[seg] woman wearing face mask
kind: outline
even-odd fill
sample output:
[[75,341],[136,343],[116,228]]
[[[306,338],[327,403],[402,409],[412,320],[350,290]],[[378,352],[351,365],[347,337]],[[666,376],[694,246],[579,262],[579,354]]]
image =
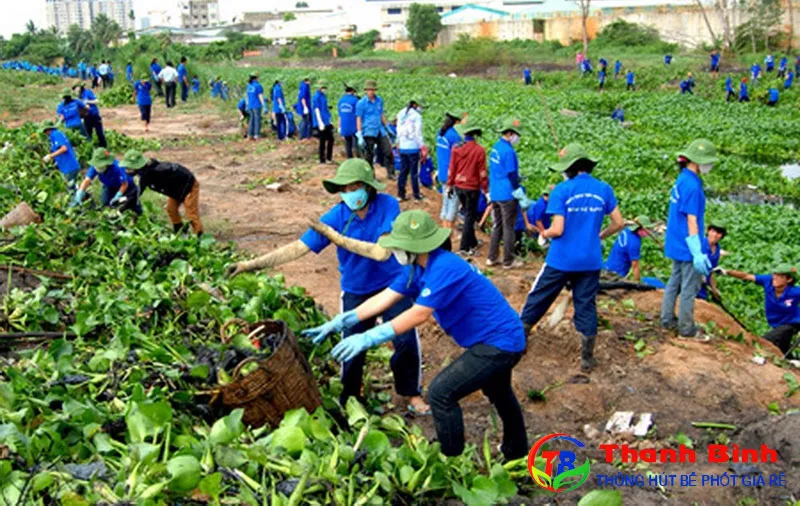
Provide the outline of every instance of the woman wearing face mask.
[[[404,266],[389,286],[348,313],[346,319],[354,322],[371,320],[410,297],[415,300],[414,305],[392,319],[384,318],[384,323],[365,332],[355,333],[337,344],[332,353],[334,358],[345,361],[362,354],[368,349],[390,340],[397,344],[398,335],[410,331],[433,316],[447,334],[466,350],[434,378],[428,392],[438,440],[445,456],[458,456],[464,451],[464,426],[459,400],[480,389],[495,407],[503,423],[503,440],[501,450],[507,459],[521,458],[529,451],[522,412],[511,385],[512,368],[520,361],[525,349],[525,338],[520,320],[498,289],[473,266],[450,251],[450,229],[438,227],[431,216],[419,209],[401,213],[393,224],[391,234],[380,238],[376,250],[385,248]],[[336,231],[324,226],[316,227],[331,240],[339,242]]]
[[[665,256],[673,260],[671,276],[664,291],[660,318],[662,326],[669,329],[677,329],[679,337],[693,338],[697,336],[697,329],[694,323],[694,302],[704,280],[711,268],[711,262],[702,249],[700,232],[705,230],[704,219],[706,200],[701,175],[709,173],[717,159],[715,145],[706,139],[698,139],[689,144],[684,150],[678,153],[681,172],[670,193],[670,200],[665,241]],[[680,295],[680,306],[677,319],[675,315],[675,304]]]
[[[375,180],[372,167],[364,159],[352,158],[340,165],[334,178],[322,182],[328,193],[339,193],[342,201],[320,218],[322,222],[349,240],[357,239],[368,247],[375,247],[379,237],[390,232],[392,224],[401,211],[396,198],[381,192],[386,186]],[[379,314],[387,322],[413,305],[408,298],[403,298],[393,305],[369,318],[356,319],[352,310],[390,285],[403,269],[388,253],[371,259],[339,247],[337,251],[342,291],[342,314],[320,327],[305,331],[304,335],[312,337],[314,344],[322,343],[329,334],[341,331],[345,337],[372,329]],[[391,362],[397,394],[411,398],[410,410],[426,415],[430,409],[421,398],[421,359],[418,336],[414,328],[398,334],[394,344],[394,353]],[[328,239],[314,230],[308,230],[300,239],[256,259],[231,265],[228,269],[232,274],[281,265],[306,255],[310,250],[318,254],[331,243]],[[361,397],[361,391],[365,354],[361,353],[343,362],[342,377],[343,391],[339,399],[344,403],[351,396]]]

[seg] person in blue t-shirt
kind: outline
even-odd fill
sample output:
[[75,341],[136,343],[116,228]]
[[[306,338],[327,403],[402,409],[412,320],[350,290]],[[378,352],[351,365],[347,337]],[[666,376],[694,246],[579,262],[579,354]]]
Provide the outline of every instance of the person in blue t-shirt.
[[623,124],[625,120],[624,111],[622,108],[621,104],[618,104],[614,111],[612,112],[611,119],[615,120]]
[[338,117],[338,126],[339,134],[344,138],[345,144],[346,155],[348,159],[359,156],[358,145],[356,138],[357,127],[356,122],[356,106],[359,100],[354,87],[345,84],[345,93],[339,100],[337,105]]
[[502,264],[504,269],[510,269],[523,266],[522,262],[514,258],[515,228],[518,206],[522,204],[527,208],[529,203],[524,191],[520,186],[519,177],[519,162],[514,146],[519,143],[522,132],[519,119],[507,119],[499,131],[501,137],[495,144],[489,154],[489,173],[488,177],[489,193],[492,204],[492,218],[493,222],[489,250],[486,265],[493,266],[498,264],[500,242],[503,241],[503,255]]
[[285,99],[280,77],[277,77],[271,88],[272,112],[272,120],[276,130],[278,140],[281,141],[285,139],[287,134]]
[[546,241],[542,236],[545,230],[551,226],[551,215],[547,213],[547,208],[549,200],[549,193],[556,187],[550,184],[549,191],[543,193],[541,197],[531,206],[528,209],[526,213],[528,225],[526,227],[528,231],[535,237],[540,238],[539,245],[545,247]]
[[180,86],[180,97],[182,102],[188,101],[189,87],[188,71],[186,65],[188,59],[184,56],[185,57],[181,57],[180,62],[177,68],[178,77],[178,81]]
[[732,99],[735,99],[735,92],[734,90],[732,77],[729,75],[726,79],[725,83],[726,97],[726,102],[728,102]]
[[636,228],[627,227],[620,233],[612,248],[604,265],[604,269],[624,278],[632,273],[633,279],[637,282],[641,282],[641,270],[640,266],[641,250],[641,240],[648,235],[648,229],[652,227],[652,224],[648,217],[642,215],[635,218]]
[[791,88],[795,74],[793,71],[789,71],[784,82],[784,88],[785,90]]
[[673,59],[673,56],[670,54],[666,54],[664,57],[664,62],[666,66],[670,66]]
[[300,135],[300,140],[310,138],[312,134],[312,127],[314,122],[312,117],[311,96],[311,89],[310,78],[306,77],[301,81],[299,86],[297,102],[295,106],[295,111],[301,116]]
[[786,357],[792,349],[792,342],[794,338],[800,331],[800,288],[796,284],[797,269],[790,264],[784,263],[772,268],[772,274],[754,275],[743,272],[718,268],[716,272],[742,280],[753,282],[762,287],[765,295],[765,311],[767,323],[773,328],[762,337],[778,347]]
[[333,321],[348,322],[344,325],[329,325],[307,331],[310,335],[322,336],[364,321],[370,321],[408,299],[414,299],[414,304],[375,327],[355,332],[335,346],[332,352],[333,359],[346,361],[362,355],[369,349],[392,340],[396,349],[400,334],[412,331],[433,316],[444,331],[466,351],[436,375],[427,391],[437,436],[443,455],[460,456],[465,448],[464,424],[459,401],[474,392],[481,390],[494,406],[503,424],[503,440],[500,448],[506,460],[524,457],[529,451],[523,415],[511,383],[512,370],[526,350],[526,338],[517,315],[496,287],[478,269],[450,251],[450,229],[438,227],[433,218],[421,209],[401,213],[394,222],[390,235],[378,238],[378,245],[395,258],[402,268],[389,286],[350,310],[337,316]]
[[463,140],[455,127],[462,122],[462,118],[449,112],[446,112],[442,127],[437,131],[436,144],[437,178],[442,187],[442,207],[440,213],[440,218],[444,227],[448,228],[452,228],[459,206],[459,200],[454,191],[451,191],[447,184],[449,173],[451,154],[454,147]]
[[132,85],[134,81],[133,76],[133,67],[132,62],[128,62],[126,65],[126,78]]
[[693,94],[691,83],[687,80],[684,80],[680,82],[680,93],[683,94]]
[[774,70],[774,66],[775,62],[774,57],[770,52],[769,54],[767,54],[764,60],[765,65],[766,69],[767,72],[771,72]]
[[[598,161],[591,157],[579,143],[573,143],[566,146],[559,154],[559,160],[551,169],[563,173],[568,179],[556,186],[550,195],[547,211],[552,217],[550,226],[540,235],[552,241],[544,265],[537,277],[523,307],[521,317],[527,335],[532,327],[542,318],[565,286],[571,285],[573,294],[574,322],[576,330],[582,335],[581,346],[581,370],[588,373],[596,364],[593,353],[597,331],[597,317],[596,298],[599,287],[600,272],[603,266],[601,241],[623,229],[624,224],[612,186],[590,175]],[[605,229],[601,229],[606,215],[611,217],[611,224]]]
[[142,215],[142,209],[139,200],[139,190],[132,176],[126,173],[111,153],[104,148],[96,148],[90,160],[90,167],[85,178],[76,192],[70,205],[75,206],[79,205],[84,201],[85,192],[95,178],[99,178],[103,186],[101,197],[102,206],[116,207],[122,211],[131,209],[138,215]]
[[162,69],[159,63],[157,58],[153,58],[150,67],[150,77],[151,85],[155,88],[157,96],[161,97],[165,95],[164,94],[160,79],[158,76]]
[[334,139],[330,110],[327,99],[327,86],[325,82],[321,80],[317,84],[317,90],[312,99],[312,127],[318,130],[319,139],[318,156],[320,165],[326,162],[332,163]]
[[620,60],[616,60],[614,66],[614,80],[618,79],[622,69],[623,65],[621,61]]
[[57,129],[55,123],[47,121],[43,125],[40,130],[47,135],[50,142],[50,152],[44,156],[43,161],[48,164],[53,159],[58,169],[62,174],[67,183],[68,188],[72,193],[76,188],[76,182],[79,175],[80,167],[77,157],[69,140],[65,134]]
[[788,65],[788,58],[785,56],[780,59],[777,77],[781,78],[785,77]]
[[757,86],[758,79],[762,76],[762,66],[758,63],[754,63],[751,68],[751,78],[752,86],[755,87]]
[[[678,153],[678,162],[681,172],[671,190],[665,242],[665,256],[672,260],[672,271],[663,295],[660,320],[663,327],[670,329],[677,329],[679,336],[689,338],[697,337],[697,329],[694,322],[694,303],[704,279],[710,273],[711,265],[707,254],[703,253],[701,235],[703,230],[706,201],[701,175],[708,174],[718,160],[715,145],[706,139],[697,139],[689,144],[685,149]],[[675,315],[675,305],[680,295],[680,306],[677,319]]]
[[144,124],[144,131],[149,133],[149,125],[151,120],[152,100],[150,93],[152,88],[152,83],[149,81],[147,76],[143,75],[140,80],[134,84],[134,92],[133,99],[138,105],[140,112],[140,118]]
[[626,75],[626,89],[629,90],[635,90],[635,75],[633,71],[629,70]]
[[237,104],[237,110],[240,116],[240,127],[241,133],[246,140],[248,138],[249,122],[249,113],[247,107],[247,97],[243,97]]
[[767,106],[774,106],[778,103],[779,97],[779,90],[776,88],[769,88],[768,91],[767,102]]
[[265,100],[263,95],[264,91],[262,86],[258,80],[258,74],[250,74],[247,89],[247,109],[249,116],[248,136],[254,141],[260,138],[262,117],[262,110],[266,107]]
[[702,251],[708,256],[711,266],[711,272],[706,277],[697,296],[698,299],[708,300],[709,296],[709,291],[715,299],[720,300],[721,298],[716,285],[716,280],[713,275],[715,270],[719,265],[720,260],[723,253],[719,243],[727,234],[727,230],[723,224],[718,222],[709,224],[706,235],[702,240]]
[[711,52],[710,57],[710,74],[719,74],[721,55],[719,51],[715,49]]
[[365,80],[364,89],[366,94],[356,103],[356,137],[359,148],[362,152],[366,161],[372,166],[375,158],[376,149],[383,153],[383,162],[386,169],[388,179],[396,180],[396,173],[392,151],[392,143],[386,131],[387,121],[384,112],[384,103],[382,98],[377,95],[378,86],[375,80]]
[[750,102],[747,83],[747,79],[746,77],[741,80],[739,88],[739,97],[738,102]]
[[603,91],[605,84],[606,76],[606,72],[605,67],[601,67],[601,68],[598,73],[598,81],[599,91]]
[[523,74],[524,84],[527,85],[531,85],[532,83],[532,77],[531,70],[528,66],[523,70]]
[[[354,309],[375,295],[385,290],[402,272],[402,268],[388,251],[382,250],[375,255],[376,241],[391,230],[392,224],[400,213],[399,202],[392,196],[382,192],[386,186],[375,179],[373,169],[365,160],[354,158],[346,161],[340,165],[334,178],[322,181],[327,193],[338,194],[342,201],[321,217],[319,227],[307,231],[300,239],[259,258],[234,264],[227,268],[231,275],[263,268],[274,267],[294,260],[311,252],[318,254],[333,241],[319,231],[334,233],[341,283],[341,304],[343,313],[321,327],[305,331],[304,335],[312,337],[314,344],[320,344],[330,333],[343,332],[343,337],[365,332],[375,327],[376,317],[380,314],[386,323],[412,306],[409,298],[398,299],[397,303],[368,318],[355,318]],[[425,413],[430,410],[421,397],[421,356],[418,335],[412,327],[400,332],[394,343],[394,354],[390,363],[394,376],[396,393],[411,398],[411,408],[418,413]],[[361,400],[362,380],[366,354],[360,353],[343,361],[341,380],[343,388],[340,398],[343,406],[349,397],[355,396]],[[356,254],[349,252],[354,242]]]
[[93,91],[86,88],[84,83],[81,82],[73,86],[73,90],[77,90],[77,95],[79,99],[89,106],[89,111],[85,115],[83,119],[84,125],[88,138],[91,139],[94,133],[97,132],[98,144],[99,147],[106,147],[107,143],[98,105],[99,101]]
[[73,94],[72,90],[65,88],[62,93],[63,101],[57,106],[57,115],[67,128],[80,132],[84,137],[89,138],[89,136],[82,121],[82,114],[87,114],[89,110],[89,106],[85,104],[80,100],[73,98]]
[[196,96],[200,93],[200,81],[197,75],[194,75],[194,76],[191,82],[191,88],[192,94]]

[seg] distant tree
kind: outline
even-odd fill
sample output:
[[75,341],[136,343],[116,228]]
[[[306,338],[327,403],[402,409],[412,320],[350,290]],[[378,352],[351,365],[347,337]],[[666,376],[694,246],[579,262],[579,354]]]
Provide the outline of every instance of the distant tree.
[[122,34],[122,30],[117,22],[112,20],[104,14],[100,14],[93,19],[91,30],[97,43],[103,47],[107,47],[112,43],[116,43]]
[[307,2],[303,1],[300,1],[295,4],[295,8],[308,8],[309,6]]
[[412,3],[409,9],[409,17],[406,23],[406,27],[411,41],[415,49],[419,51],[425,51],[429,46],[435,42],[438,34],[442,30],[442,25],[440,16],[435,5]]
[[37,28],[33,20],[29,20],[26,25],[26,29],[27,33],[31,35],[35,35],[37,31]]
[[588,30],[587,25],[590,9],[590,0],[572,0],[577,3],[580,10],[582,23],[583,54],[588,56]]
[[288,13],[284,13],[283,17],[283,21],[285,22],[289,22],[295,20],[296,20],[296,18],[295,14],[291,12],[286,12]]
[[90,55],[97,47],[96,42],[91,32],[82,29],[76,24],[71,24],[66,35],[67,41],[67,45],[76,58],[88,58]]

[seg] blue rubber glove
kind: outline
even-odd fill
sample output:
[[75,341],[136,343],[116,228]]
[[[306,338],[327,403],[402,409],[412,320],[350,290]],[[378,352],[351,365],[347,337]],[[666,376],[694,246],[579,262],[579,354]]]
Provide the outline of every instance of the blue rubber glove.
[[390,322],[386,322],[363,333],[353,335],[343,340],[332,349],[332,355],[335,360],[342,362],[347,362],[353,359],[363,352],[369,349],[385,342],[391,340],[395,337],[395,333]]
[[112,206],[119,200],[123,197],[123,195],[119,190],[111,200],[110,199],[109,205]]
[[517,189],[512,192],[512,196],[519,202],[520,207],[524,210],[531,206],[532,202],[530,199],[528,199],[522,187],[518,187]]
[[360,131],[356,133],[356,136],[359,148],[363,149],[367,146],[366,145],[363,135],[361,131]]
[[69,205],[69,207],[72,207],[79,206],[82,202],[85,194],[84,190],[83,190],[79,188],[75,193],[72,200]]
[[313,345],[318,345],[326,339],[328,335],[348,329],[358,324],[359,322],[354,309],[337,315],[330,321],[320,326],[314,328],[303,330],[301,334],[307,337],[311,337]]
[[708,275],[712,266],[708,256],[702,252],[701,244],[699,235],[695,234],[686,238],[686,243],[693,257],[693,263],[695,271],[704,276]]

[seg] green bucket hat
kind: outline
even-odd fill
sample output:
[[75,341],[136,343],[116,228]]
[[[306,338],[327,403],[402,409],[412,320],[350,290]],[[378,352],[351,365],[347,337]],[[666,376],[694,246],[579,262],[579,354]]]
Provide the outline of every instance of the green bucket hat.
[[376,190],[381,191],[385,189],[385,184],[378,182],[375,178],[373,168],[365,160],[357,158],[353,158],[345,161],[338,167],[335,177],[323,181],[324,188],[330,193],[338,193],[342,187],[355,182],[361,182],[370,186]]
[[356,91],[356,87],[345,82],[343,84],[345,91],[350,90]]
[[420,254],[428,253],[439,247],[450,237],[451,229],[439,227],[429,214],[421,210],[412,210],[401,213],[395,220],[390,235],[378,238],[378,244],[382,247],[388,249],[397,249],[407,251],[411,253]]
[[58,125],[54,122],[50,120],[47,121],[43,122],[39,130],[44,133],[45,132],[49,130],[56,129]]
[[455,130],[462,136],[472,134],[482,135],[483,129],[481,126],[472,124],[473,125],[469,125],[460,123],[455,126]]
[[519,120],[513,118],[509,118],[503,122],[501,127],[497,132],[502,134],[508,131],[513,131],[519,135],[523,135],[521,128],[521,124]]
[[64,88],[62,91],[62,97],[72,96],[72,90],[69,88]]
[[448,111],[449,112],[445,112],[445,114],[446,116],[451,118],[456,121],[462,121],[462,116]]
[[639,227],[642,227],[646,229],[651,229],[654,225],[654,224],[647,215],[640,215],[635,218],[635,222],[637,223]]
[[321,89],[322,88],[327,88],[327,82],[324,80],[320,80],[316,82],[316,87]]
[[113,163],[115,159],[113,155],[106,148],[99,147],[94,150],[91,158],[89,162],[97,171],[101,173],[105,172],[106,168]]
[[133,149],[127,151],[124,155],[121,165],[124,168],[134,170],[139,170],[147,164],[148,160],[140,151]]
[[147,74],[143,74],[140,76],[140,80],[145,81],[149,79],[149,75]]
[[598,161],[598,159],[590,157],[581,144],[577,143],[571,143],[561,150],[559,154],[559,161],[552,165],[551,170],[558,172],[562,172],[568,170],[576,161],[583,159],[587,160],[592,163],[592,168]]
[[253,72],[249,74],[250,79],[251,78],[258,78],[259,76],[259,74],[255,72]]
[[715,145],[711,141],[704,139],[698,139],[693,141],[683,150],[677,153],[678,156],[684,157],[697,164],[708,164],[717,162],[716,149]]
[[782,263],[775,266],[772,270],[772,274],[779,274],[786,275],[792,278],[792,279],[796,279],[796,268],[791,265],[792,264],[786,263]]
[[716,230],[720,233],[724,235],[727,235],[727,224],[725,221],[721,220],[713,220],[708,226],[708,228],[712,228]]
[[377,81],[375,80],[369,79],[371,80],[366,80],[364,86],[364,90],[370,90],[368,89],[377,90],[378,88]]

